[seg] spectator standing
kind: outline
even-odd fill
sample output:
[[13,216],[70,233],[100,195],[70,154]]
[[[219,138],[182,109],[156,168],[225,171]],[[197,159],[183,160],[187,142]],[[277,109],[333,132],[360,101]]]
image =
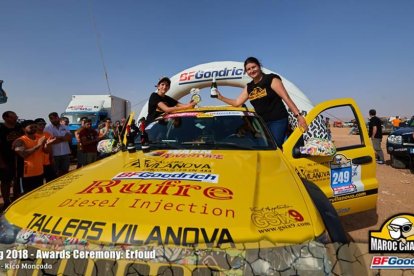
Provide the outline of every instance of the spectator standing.
[[65,174],[69,171],[70,161],[70,155],[71,153],[69,144],[71,140],[71,134],[67,126],[60,124],[60,120],[59,115],[55,112],[51,112],[48,117],[51,123],[45,127],[44,131],[50,133],[52,137],[56,138],[52,143],[52,148],[53,162],[57,176],[61,176]]
[[120,135],[122,132],[123,128],[125,124],[126,119],[124,118],[122,118],[118,126],[118,134]]
[[395,130],[399,128],[401,122],[401,118],[400,120],[399,116],[396,116],[392,121],[393,129]]
[[116,140],[119,141],[119,137],[120,133],[119,129],[120,125],[120,121],[118,119],[115,123],[114,128],[114,135]]
[[115,139],[115,135],[114,130],[112,126],[112,123],[110,118],[107,118],[106,117],[104,126],[100,129],[99,135],[99,139],[101,140],[108,139]]
[[13,148],[13,144],[15,140],[24,134],[20,124],[17,121],[18,117],[14,111],[7,111],[2,114],[2,116],[4,123],[0,125],[0,170],[1,192],[4,204],[3,209],[7,208],[11,202],[10,191],[13,182],[13,192],[14,198],[18,198],[20,191],[17,178],[22,173],[23,159],[17,156],[16,155]]
[[81,124],[80,128],[76,130],[74,134],[77,141],[77,149],[76,153],[77,161],[77,168],[79,168],[85,165],[85,158],[84,153],[82,147],[81,141],[79,135],[80,131],[82,131],[85,127],[85,122],[87,119],[87,117],[82,117],[80,121],[81,123]]
[[[48,151],[44,152],[43,153],[43,173],[44,179],[46,182],[50,182],[56,178],[56,173],[53,164],[53,156],[50,149]],[[48,139],[52,137],[50,133],[46,132],[44,132],[44,129],[46,125],[46,121],[42,118],[38,118],[33,121],[37,124],[37,131],[36,133],[40,136],[45,136],[47,140]]]
[[380,119],[376,116],[376,110],[372,108],[369,112],[370,119],[369,120],[369,136],[371,139],[376,155],[378,164],[384,164],[384,155],[381,146],[382,136],[382,123]]
[[16,138],[15,145],[15,149],[16,153],[20,155],[24,160],[24,171],[22,179],[22,184],[23,186],[21,191],[23,195],[39,187],[43,184],[43,162],[44,152],[48,152],[48,145],[53,142],[56,138],[50,138],[46,139],[46,137],[37,134],[37,124],[32,120],[25,120],[22,124],[25,134],[17,139]]
[[[106,118],[104,121],[104,125],[99,131],[99,139],[100,141],[107,140],[112,142],[112,145],[115,145],[115,143],[118,143],[118,139],[115,140],[115,132],[112,126],[112,123],[110,118]],[[110,154],[111,153],[104,152],[100,152],[99,154],[99,158],[103,158],[109,156]]]
[[86,165],[95,162],[97,158],[97,146],[99,139],[97,131],[92,128],[92,123],[91,119],[87,119],[85,122],[84,128],[79,132],[79,137],[82,145],[82,149],[84,154],[84,164]]
[[61,117],[60,120],[60,124],[67,126],[69,125],[69,119],[66,117]]

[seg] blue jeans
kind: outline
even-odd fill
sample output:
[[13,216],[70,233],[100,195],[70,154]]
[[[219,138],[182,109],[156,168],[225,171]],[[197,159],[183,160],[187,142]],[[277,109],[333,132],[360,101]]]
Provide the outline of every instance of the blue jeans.
[[288,118],[284,118],[279,120],[266,122],[267,125],[276,142],[276,143],[279,148],[282,148],[283,143],[284,143],[288,126]]

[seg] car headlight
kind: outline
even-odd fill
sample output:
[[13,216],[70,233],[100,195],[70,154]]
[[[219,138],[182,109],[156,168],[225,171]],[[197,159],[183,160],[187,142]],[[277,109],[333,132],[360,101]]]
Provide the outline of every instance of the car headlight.
[[400,135],[390,135],[387,139],[388,143],[393,144],[400,144],[401,146],[402,142],[402,136]]
[[11,224],[6,220],[4,216],[0,216],[0,244],[11,244],[15,242],[17,236],[21,229],[21,228]]

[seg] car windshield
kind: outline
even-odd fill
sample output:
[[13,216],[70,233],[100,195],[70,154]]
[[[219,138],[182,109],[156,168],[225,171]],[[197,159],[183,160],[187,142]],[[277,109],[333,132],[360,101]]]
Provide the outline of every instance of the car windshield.
[[[219,111],[215,112],[202,112],[180,113],[167,115],[163,118],[152,123],[145,128],[148,135],[150,149],[221,149],[264,150],[275,149],[276,147],[267,130],[259,119],[253,113],[238,111]],[[139,136],[136,142],[140,143]]]

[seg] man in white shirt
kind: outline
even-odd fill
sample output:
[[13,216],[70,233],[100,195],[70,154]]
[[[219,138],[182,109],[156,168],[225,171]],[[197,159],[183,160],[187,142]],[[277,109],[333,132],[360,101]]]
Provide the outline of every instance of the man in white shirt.
[[56,140],[52,144],[52,153],[54,162],[54,166],[56,171],[57,177],[65,174],[69,171],[70,161],[70,157],[71,153],[69,143],[71,140],[72,136],[69,130],[66,125],[61,125],[59,115],[55,112],[51,112],[48,117],[51,123],[45,127],[44,131],[50,133],[52,137],[56,137]]

